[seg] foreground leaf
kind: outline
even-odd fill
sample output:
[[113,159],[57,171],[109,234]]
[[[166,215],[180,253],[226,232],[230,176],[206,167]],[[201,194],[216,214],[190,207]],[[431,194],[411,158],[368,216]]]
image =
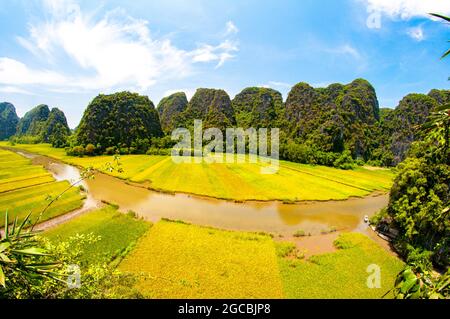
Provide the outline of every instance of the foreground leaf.
[[0,285],[1,285],[6,288],[5,276],[1,265],[0,266]]

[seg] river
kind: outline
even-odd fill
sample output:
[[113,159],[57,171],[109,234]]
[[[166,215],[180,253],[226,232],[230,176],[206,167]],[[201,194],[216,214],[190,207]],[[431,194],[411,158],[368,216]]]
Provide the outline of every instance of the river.
[[[306,234],[319,235],[323,231],[334,229],[341,231],[357,231],[367,233],[368,226],[364,221],[364,215],[371,216],[388,204],[388,194],[368,196],[363,198],[351,198],[343,201],[309,202],[290,204],[279,202],[245,202],[241,203],[182,194],[173,195],[152,191],[140,186],[130,184],[120,179],[97,172],[94,179],[83,181],[82,185],[88,191],[88,197],[85,204],[84,210],[98,206],[101,201],[117,204],[124,213],[131,210],[144,219],[155,222],[162,218],[166,218],[231,230],[256,231],[267,232],[285,237],[289,237],[298,230],[303,230]],[[73,182],[80,179],[80,172],[77,168],[48,157],[15,150],[19,154],[32,159],[32,163],[43,165],[58,180],[66,180]]]

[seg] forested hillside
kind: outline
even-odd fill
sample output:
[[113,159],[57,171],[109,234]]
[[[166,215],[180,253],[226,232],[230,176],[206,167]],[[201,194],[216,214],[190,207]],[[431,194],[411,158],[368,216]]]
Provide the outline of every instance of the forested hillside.
[[[17,137],[38,137],[32,142],[48,142],[57,147],[70,146],[71,155],[111,153],[141,153],[164,154],[157,149],[167,149],[171,147],[170,135],[175,128],[184,127],[192,130],[195,118],[203,121],[203,128],[217,127],[223,131],[228,127],[257,128],[280,128],[280,155],[284,159],[296,162],[331,166],[348,169],[362,163],[381,166],[395,166],[407,156],[412,142],[419,140],[418,128],[437,107],[450,103],[450,90],[433,90],[428,94],[410,94],[403,98],[395,109],[380,108],[375,89],[367,80],[357,79],[348,84],[332,84],[325,88],[314,88],[303,81],[292,88],[284,103],[281,93],[269,88],[250,87],[243,90],[231,100],[225,90],[199,88],[189,102],[184,92],[176,93],[162,99],[156,110],[149,97],[127,92],[121,92],[110,95],[99,95],[89,104],[73,137],[69,139],[70,132],[63,112],[57,109],[50,110],[47,105],[40,105],[28,112],[17,124]],[[17,120],[13,105],[3,102],[0,112],[3,123],[0,138],[9,138]]]
[[170,134],[176,127],[180,120],[179,118],[182,112],[186,110],[188,104],[188,100],[184,92],[179,92],[171,95],[162,99],[158,105],[157,109],[159,114],[162,129],[166,134]]
[[197,119],[203,121],[203,127],[205,128],[216,127],[224,131],[228,127],[232,127],[236,125],[234,113],[229,95],[223,90],[199,88],[189,102],[187,107],[180,118],[180,122],[178,126],[187,127],[193,127],[193,121]]
[[138,144],[147,144],[152,137],[161,137],[163,134],[158,113],[155,108],[153,102],[146,96],[141,96],[135,93],[125,92],[122,92],[110,95],[99,95],[90,103],[85,111],[77,130],[75,136],[76,143],[81,146],[93,145],[99,151],[103,151],[110,147],[127,148],[134,147]]
[[275,90],[268,88],[264,88],[250,87],[252,88],[247,88],[235,96],[235,97],[232,101],[232,105],[235,115],[237,126],[246,129],[251,127],[256,128],[276,128],[283,127],[286,121],[283,101],[281,93]]
[[347,85],[333,84],[326,88],[315,89],[306,83],[300,83],[294,86],[288,96],[286,103],[286,109],[288,124],[288,140],[304,146],[307,150],[312,149],[322,152],[329,152],[340,153],[347,149],[353,158],[370,159],[373,151],[376,131],[376,126],[379,119],[379,108],[375,90],[368,81],[362,79],[358,79]]
[[385,154],[389,154],[392,159],[392,164],[395,165],[402,161],[406,158],[409,149],[412,142],[419,139],[419,128],[424,123],[431,112],[435,110],[438,106],[450,103],[450,91],[446,90],[432,90],[428,95],[422,94],[410,94],[403,98],[395,110],[385,111],[384,115],[381,122],[381,133],[380,142],[382,150]]
[[17,135],[29,135],[38,136],[42,134],[45,128],[46,122],[50,114],[50,110],[47,105],[41,104],[26,113],[23,118],[20,119],[17,128]]
[[8,139],[15,134],[18,121],[19,121],[14,105],[10,103],[5,102],[0,104],[0,140]]
[[18,122],[15,136],[13,138],[14,141],[19,142],[29,142],[38,143],[40,142],[51,143],[56,147],[62,147],[66,145],[67,138],[70,134],[70,130],[64,113],[57,108],[50,109],[47,105],[42,104],[37,106],[25,114]]

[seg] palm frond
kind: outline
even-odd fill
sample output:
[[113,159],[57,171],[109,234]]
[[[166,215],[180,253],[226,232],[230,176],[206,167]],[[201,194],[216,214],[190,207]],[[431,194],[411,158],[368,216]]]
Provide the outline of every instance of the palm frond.
[[445,16],[440,14],[432,13],[428,13],[431,15],[442,19],[448,22],[450,22],[450,17]]

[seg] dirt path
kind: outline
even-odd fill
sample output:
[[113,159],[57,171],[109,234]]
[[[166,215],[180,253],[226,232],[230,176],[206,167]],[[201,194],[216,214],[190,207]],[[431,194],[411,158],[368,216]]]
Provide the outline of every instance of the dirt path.
[[[38,224],[35,228],[36,231],[45,231],[65,223],[79,216],[97,209],[101,208],[102,205],[91,206],[93,205],[87,206],[85,205],[81,208],[65,214],[51,219]],[[4,235],[4,228],[2,228],[1,230],[0,228],[0,234],[2,238]]]
[[94,210],[100,208],[100,206],[96,207],[94,207],[82,208],[57,217],[51,219],[39,224],[35,227],[35,230],[40,231],[45,231],[65,223],[79,216]]

